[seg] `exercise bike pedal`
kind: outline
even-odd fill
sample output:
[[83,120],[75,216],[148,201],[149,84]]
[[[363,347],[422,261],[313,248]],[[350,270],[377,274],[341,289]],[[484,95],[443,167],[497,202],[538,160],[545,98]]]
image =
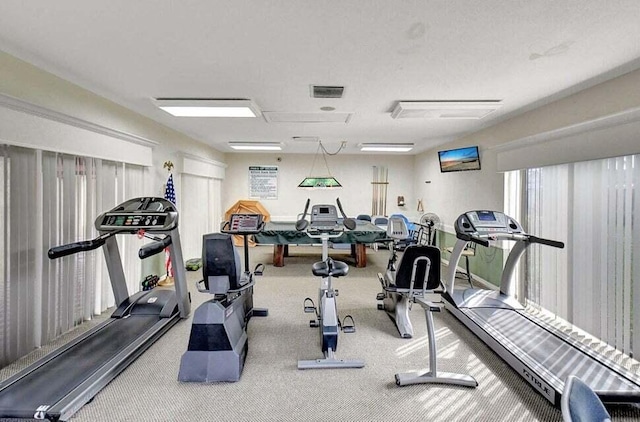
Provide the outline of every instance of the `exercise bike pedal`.
[[309,326],[312,328],[316,328],[320,326],[320,324],[318,320],[310,320],[309,322]]
[[317,309],[315,306],[315,304],[311,298],[305,298],[303,306],[304,306],[304,312],[307,313],[316,313],[317,316]]
[[[343,319],[341,326],[342,331],[345,333],[355,333],[356,331],[355,323],[353,317],[350,315],[346,315]],[[350,320],[352,324],[347,324],[346,320]]]
[[386,298],[386,294],[383,292],[381,292],[377,294],[376,299],[380,301],[384,300]]
[[255,266],[253,273],[256,276],[262,276],[265,268],[264,264],[260,263]]

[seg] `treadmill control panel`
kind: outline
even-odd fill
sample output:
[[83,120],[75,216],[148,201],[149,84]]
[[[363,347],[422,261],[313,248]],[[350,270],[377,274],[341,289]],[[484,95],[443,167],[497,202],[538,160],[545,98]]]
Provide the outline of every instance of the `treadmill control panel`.
[[470,211],[460,215],[456,221],[455,226],[456,233],[461,234],[465,234],[477,236],[488,236],[502,234],[513,234],[524,233],[523,229],[517,221],[501,212],[497,211],[481,210]]
[[151,231],[166,231],[171,230],[177,226],[178,222],[178,214],[173,204],[166,199],[154,197],[143,197],[129,200],[102,214],[96,219],[95,224],[96,229],[101,232],[118,231],[127,231],[128,228],[132,231],[143,229]]

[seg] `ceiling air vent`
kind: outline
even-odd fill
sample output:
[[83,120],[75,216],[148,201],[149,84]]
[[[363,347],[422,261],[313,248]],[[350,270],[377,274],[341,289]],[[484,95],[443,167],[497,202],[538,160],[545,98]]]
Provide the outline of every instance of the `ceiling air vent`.
[[344,86],[329,86],[311,85],[311,94],[313,98],[342,98],[344,91]]

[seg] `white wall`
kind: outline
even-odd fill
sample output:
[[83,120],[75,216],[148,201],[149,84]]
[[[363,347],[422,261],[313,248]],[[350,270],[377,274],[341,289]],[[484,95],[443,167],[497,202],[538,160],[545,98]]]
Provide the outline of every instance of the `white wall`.
[[[249,199],[249,166],[278,166],[278,200],[260,200],[275,220],[294,220],[297,214],[302,212],[306,199],[310,198],[312,203],[335,203],[335,198],[339,197],[347,214],[354,217],[358,214],[371,214],[372,204],[372,166],[388,166],[389,176],[387,214],[400,213],[413,217],[416,213],[417,200],[413,192],[414,168],[414,160],[412,156],[387,155],[377,155],[361,156],[340,154],[327,157],[330,172],[344,187],[339,189],[307,190],[296,187],[304,177],[308,176],[315,156],[303,154],[282,155],[274,154],[236,153],[226,155],[227,170],[223,191],[223,213],[240,199]],[[324,163],[320,155],[316,161],[314,173],[326,173]],[[397,207],[397,196],[405,196],[406,207]],[[281,161],[276,160],[281,156]]]
[[[11,97],[88,122],[146,139],[158,143],[153,149],[151,172],[152,185],[158,189],[150,194],[163,196],[162,187],[167,177],[167,171],[163,169],[163,163],[168,160],[176,162],[181,160],[181,155],[185,153],[206,159],[217,161],[224,161],[224,154],[206,145],[146,118],[110,101],[5,53],[0,51],[0,92]],[[180,181],[176,180],[176,187],[180,190]],[[177,192],[179,198],[181,192]]]
[[[614,139],[604,139],[600,136],[590,136],[599,128],[591,123],[613,116],[619,116],[640,107],[640,69],[621,76],[506,120],[495,125],[418,155],[414,158],[416,173],[414,180],[417,196],[424,198],[425,210],[438,214],[448,229],[460,213],[472,209],[482,208],[504,210],[504,176],[498,170],[498,156],[506,157],[507,143],[510,154],[531,154],[527,140],[544,133],[560,133],[566,128],[579,126],[594,127],[583,133],[585,139],[579,144],[566,142],[565,148],[582,148],[581,154],[567,154],[567,156],[580,156],[583,160],[610,156]],[[478,144],[480,150],[482,170],[456,173],[440,174],[437,151]],[[555,161],[558,148],[543,149],[536,148],[536,156],[527,162],[527,166],[543,166]],[[625,141],[624,153],[632,153],[631,141]],[[514,150],[521,139],[524,149]],[[640,153],[640,133],[635,147]],[[432,184],[424,184],[425,180],[431,180]],[[583,155],[587,149],[590,155]]]

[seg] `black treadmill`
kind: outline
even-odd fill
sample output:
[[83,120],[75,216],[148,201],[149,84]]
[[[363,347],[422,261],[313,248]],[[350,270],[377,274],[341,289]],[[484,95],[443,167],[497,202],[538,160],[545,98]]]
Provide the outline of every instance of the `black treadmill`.
[[[115,299],[119,306],[109,319],[57,350],[51,353],[0,384],[0,418],[67,420],[149,347],[181,318],[187,318],[190,312],[190,299],[188,293],[178,230],[178,215],[173,204],[161,198],[133,198],[96,218],[95,225],[100,234],[99,238],[53,248],[48,252],[51,259],[103,247]],[[140,258],[146,258],[169,247],[174,270],[175,289],[158,287],[129,296],[117,242],[114,234],[136,234],[141,230],[164,237],[154,237],[155,242],[145,245],[139,252]]]
[[[560,406],[560,400],[564,390],[564,383],[569,375],[575,375],[588,385],[606,403],[640,403],[640,377],[615,362],[533,315],[524,311],[524,307],[515,299],[515,288],[512,277],[518,260],[530,245],[536,243],[563,249],[564,243],[528,235],[517,221],[501,212],[481,210],[467,212],[459,216],[455,223],[457,242],[451,255],[446,283],[447,292],[443,296],[446,308],[517,371],[532,387],[556,406]],[[474,242],[488,247],[488,240],[512,240],[516,242],[509,255],[504,267],[499,291],[478,289],[455,290],[455,272],[462,253],[468,242]]]

